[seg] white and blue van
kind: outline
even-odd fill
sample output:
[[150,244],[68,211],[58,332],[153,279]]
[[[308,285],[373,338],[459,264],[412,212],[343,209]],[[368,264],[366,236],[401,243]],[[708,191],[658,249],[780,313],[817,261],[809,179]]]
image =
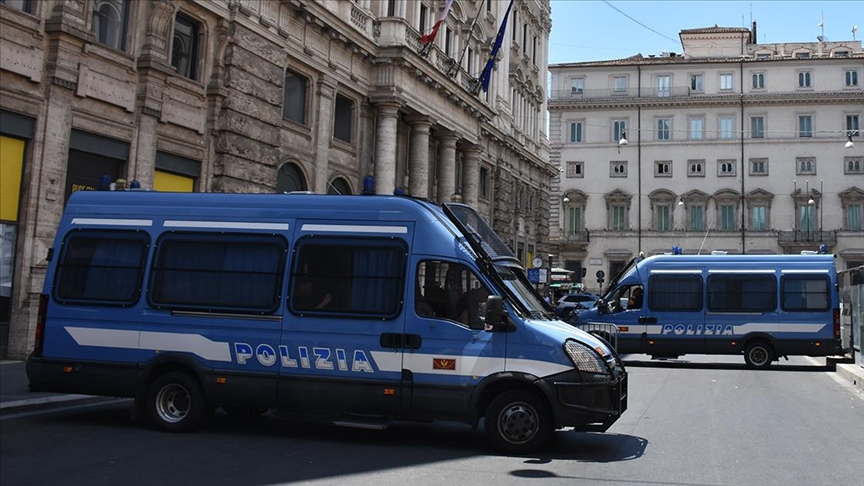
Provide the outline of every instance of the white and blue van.
[[571,427],[581,431],[606,431],[627,408],[627,373],[609,343],[556,319],[528,281],[518,261],[477,212],[461,204],[438,205],[400,196],[335,196],[308,194],[191,194],[125,191],[121,192],[77,192],[70,197],[50,253],[38,318],[35,349],[26,363],[31,390],[136,398],[133,413],[147,416],[158,429],[183,432],[202,425],[218,406],[230,413],[262,413],[273,408],[281,415],[312,416],[343,425],[382,428],[393,420],[452,420],[478,425],[482,419],[493,445],[519,453],[541,447],[556,429]]
[[[677,246],[673,253],[633,259],[612,281],[596,307],[580,311],[567,319],[578,327],[595,332],[617,342],[617,352],[648,354],[655,358],[675,358],[686,354],[743,355],[747,366],[758,369],[767,368],[774,361],[791,355],[826,356],[841,354],[838,287],[834,255],[811,252],[795,255],[730,255],[720,252],[709,255],[683,255]],[[633,305],[635,293],[642,293],[641,304]]]

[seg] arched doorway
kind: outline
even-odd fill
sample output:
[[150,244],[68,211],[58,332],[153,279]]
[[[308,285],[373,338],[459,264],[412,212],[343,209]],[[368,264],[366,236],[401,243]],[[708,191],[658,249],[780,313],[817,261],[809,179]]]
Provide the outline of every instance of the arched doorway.
[[285,193],[297,191],[308,191],[305,179],[297,165],[290,163],[286,163],[278,170],[277,178],[276,193]]

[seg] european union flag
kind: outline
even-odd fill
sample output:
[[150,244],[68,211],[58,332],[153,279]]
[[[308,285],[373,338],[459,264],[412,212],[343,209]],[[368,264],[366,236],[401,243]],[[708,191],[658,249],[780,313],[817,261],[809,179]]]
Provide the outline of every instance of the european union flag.
[[489,85],[492,71],[494,67],[497,54],[502,44],[506,29],[508,17],[513,4],[513,0],[510,1],[501,25],[498,32],[491,52],[486,64],[478,80],[481,85],[484,92],[488,92]]

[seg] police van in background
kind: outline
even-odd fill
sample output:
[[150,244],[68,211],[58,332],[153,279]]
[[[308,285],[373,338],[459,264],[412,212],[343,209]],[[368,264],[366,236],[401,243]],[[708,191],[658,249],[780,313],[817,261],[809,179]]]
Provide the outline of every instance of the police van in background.
[[[683,255],[679,247],[674,247],[672,254],[657,255],[642,259],[634,258],[612,281],[596,307],[579,313],[568,321],[576,326],[602,335],[617,343],[617,352],[648,354],[655,358],[675,358],[687,354],[743,355],[747,366],[757,369],[768,368],[773,361],[792,355],[829,356],[841,354],[838,286],[834,256],[810,251],[795,255],[728,255],[721,251],[708,255]],[[631,296],[638,289],[644,291],[641,306],[635,307]]]
[[35,347],[26,364],[32,390],[135,398],[134,414],[146,415],[157,428],[169,431],[189,431],[206,422],[217,406],[234,415],[278,409],[280,415],[321,418],[340,425],[382,429],[393,420],[454,420],[476,425],[482,420],[492,444],[505,451],[524,452],[543,446],[556,428],[572,427],[581,431],[606,431],[627,408],[627,374],[616,353],[606,342],[556,319],[532,287],[518,261],[477,212],[462,204],[442,205],[396,196],[332,196],[309,194],[188,194],[128,191],[122,192],[76,192],[70,197],[51,252],[39,309]]

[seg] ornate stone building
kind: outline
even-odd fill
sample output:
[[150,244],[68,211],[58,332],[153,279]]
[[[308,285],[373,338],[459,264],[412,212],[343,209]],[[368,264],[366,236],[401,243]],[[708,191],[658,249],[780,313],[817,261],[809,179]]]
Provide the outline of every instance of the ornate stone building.
[[432,45],[425,48],[421,41],[445,8],[445,0],[0,0],[0,142],[2,146],[2,249],[2,321],[8,324],[8,356],[22,358],[31,348],[47,255],[65,201],[73,191],[139,182],[142,188],[190,191],[359,193],[367,176],[374,176],[376,192],[388,194],[401,189],[413,196],[444,202],[456,198],[481,210],[526,265],[534,254],[547,254],[550,180],[556,169],[548,164],[548,143],[545,131],[547,47],[551,24],[549,0],[515,0],[488,92],[478,91],[476,79],[485,64],[509,3],[504,1],[456,0]]
[[586,271],[585,286],[597,290],[597,270],[613,276],[631,257],[669,252],[674,244],[691,254],[721,250],[729,253],[766,254],[817,250],[822,243],[838,256],[838,270],[864,263],[864,142],[860,135],[864,104],[864,52],[861,41],[756,44],[756,24],[753,29],[713,27],[680,31],[683,52],[592,62],[551,65],[550,120],[550,161],[561,169],[553,184],[551,239],[567,268]]

